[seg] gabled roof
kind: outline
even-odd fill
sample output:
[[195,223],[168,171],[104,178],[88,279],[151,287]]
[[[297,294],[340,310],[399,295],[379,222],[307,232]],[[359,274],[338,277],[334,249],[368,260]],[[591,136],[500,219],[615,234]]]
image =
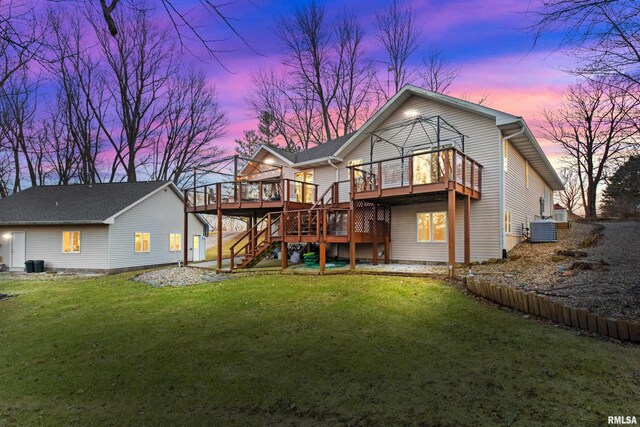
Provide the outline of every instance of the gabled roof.
[[278,148],[267,146],[263,146],[254,154],[254,158],[263,150],[269,151],[293,167],[300,167],[325,159],[334,159],[340,161],[343,156],[349,152],[350,148],[362,141],[363,137],[379,126],[389,117],[408,99],[414,95],[487,117],[495,120],[496,125],[507,138],[517,132],[518,136],[508,139],[541,176],[553,190],[561,190],[565,187],[538,143],[535,137],[521,117],[485,106],[411,85],[405,85],[391,98],[362,126],[355,132],[348,134],[307,150],[294,153]]
[[332,158],[337,150],[341,148],[356,132],[352,132],[336,138],[303,151],[293,152],[277,147],[262,145],[252,157],[254,158],[263,150],[273,154],[290,164],[294,165],[303,164],[327,158]]
[[171,181],[151,181],[149,182],[62,185],[32,187],[4,199],[0,200],[0,225],[22,225],[85,224],[105,224],[112,223],[114,218],[160,190],[170,187],[181,199],[183,195]]
[[564,188],[561,180],[545,155],[536,139],[524,121],[522,117],[517,116],[478,104],[427,90],[411,85],[405,85],[399,92],[390,99],[356,132],[334,153],[335,158],[347,153],[350,146],[377,127],[396,111],[410,96],[417,96],[494,119],[497,127],[502,130],[505,137],[522,130],[517,137],[509,140],[542,177],[553,190],[560,190]]

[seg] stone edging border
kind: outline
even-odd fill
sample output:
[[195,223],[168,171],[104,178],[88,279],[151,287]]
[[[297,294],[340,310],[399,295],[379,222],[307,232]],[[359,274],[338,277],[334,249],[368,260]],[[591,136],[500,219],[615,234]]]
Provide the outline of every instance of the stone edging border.
[[464,277],[463,282],[466,288],[473,293],[500,305],[571,327],[619,340],[640,343],[640,323],[631,321],[603,317],[592,313],[585,309],[568,306],[558,302],[552,301],[549,297],[515,288],[495,284],[480,280],[475,277]]

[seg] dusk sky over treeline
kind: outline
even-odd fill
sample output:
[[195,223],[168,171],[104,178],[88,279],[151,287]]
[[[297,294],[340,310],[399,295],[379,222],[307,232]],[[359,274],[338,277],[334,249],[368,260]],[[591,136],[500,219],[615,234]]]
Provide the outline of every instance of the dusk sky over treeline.
[[[562,70],[571,67],[571,58],[558,51],[560,34],[548,34],[534,46],[532,33],[528,31],[541,2],[461,0],[457,1],[408,1],[415,13],[421,30],[421,46],[411,60],[417,66],[432,45],[440,48],[445,58],[459,68],[460,74],[448,91],[451,95],[473,100],[486,96],[485,105],[524,117],[535,132],[538,127],[542,108],[556,106],[562,93],[576,79]],[[281,48],[273,33],[279,18],[289,15],[308,3],[300,1],[247,1],[241,0],[230,4],[223,9],[227,15],[233,18],[233,25],[256,53],[229,32],[213,17],[202,14],[197,2],[181,2],[182,7],[198,18],[198,24],[214,29],[210,35],[224,40],[217,44],[220,50],[219,57],[226,70],[216,62],[204,63],[199,59],[208,57],[201,46],[195,46],[196,57],[191,60],[203,67],[218,90],[221,106],[228,112],[229,126],[227,134],[220,143],[232,148],[234,139],[242,136],[242,130],[256,128],[256,119],[244,99],[251,94],[251,74],[261,69],[281,67]],[[384,73],[384,54],[375,37],[375,13],[385,10],[386,1],[375,0],[364,3],[356,1],[323,1],[329,15],[345,11],[354,13],[365,30],[365,50]],[[541,144],[547,153],[553,156],[555,149],[538,135]]]

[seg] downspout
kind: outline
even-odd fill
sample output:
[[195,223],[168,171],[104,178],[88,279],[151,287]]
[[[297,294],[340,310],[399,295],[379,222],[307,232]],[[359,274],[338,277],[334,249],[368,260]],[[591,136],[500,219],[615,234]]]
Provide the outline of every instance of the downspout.
[[332,163],[332,159],[328,159],[327,161],[329,165],[330,165],[334,168],[335,168],[336,173],[335,174],[335,181],[338,182],[339,180],[339,170],[338,166]]
[[499,189],[500,193],[499,205],[501,229],[501,239],[502,257],[507,258],[506,237],[506,231],[504,222],[505,212],[505,181],[504,158],[504,144],[512,138],[522,134],[525,132],[525,127],[521,126],[520,130],[512,134],[506,136],[502,136],[501,140],[499,157],[500,161]]

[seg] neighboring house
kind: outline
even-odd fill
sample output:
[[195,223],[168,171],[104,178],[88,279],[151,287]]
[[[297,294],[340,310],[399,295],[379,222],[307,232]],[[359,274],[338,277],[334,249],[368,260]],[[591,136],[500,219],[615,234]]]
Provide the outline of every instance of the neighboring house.
[[183,248],[187,250],[189,261],[204,259],[207,224],[200,215],[188,214],[188,236],[184,235],[184,208],[183,195],[172,182],[146,182],[32,187],[0,201],[0,263],[9,266],[11,270],[23,271],[25,260],[45,260],[45,270],[112,273],[150,266],[175,263],[182,259]]
[[254,265],[262,255],[280,244],[284,251],[288,243],[319,242],[321,265],[327,257],[349,258],[354,269],[356,259],[391,262],[446,262],[451,265],[502,257],[523,239],[523,230],[533,218],[553,216],[553,192],[564,186],[522,117],[412,86],[405,86],[357,131],[304,151],[294,153],[263,145],[238,173],[233,182],[212,184],[196,187],[189,192],[208,193],[207,203],[189,203],[186,211],[249,217],[253,228],[249,246],[237,245],[234,253],[248,253],[238,267]]

